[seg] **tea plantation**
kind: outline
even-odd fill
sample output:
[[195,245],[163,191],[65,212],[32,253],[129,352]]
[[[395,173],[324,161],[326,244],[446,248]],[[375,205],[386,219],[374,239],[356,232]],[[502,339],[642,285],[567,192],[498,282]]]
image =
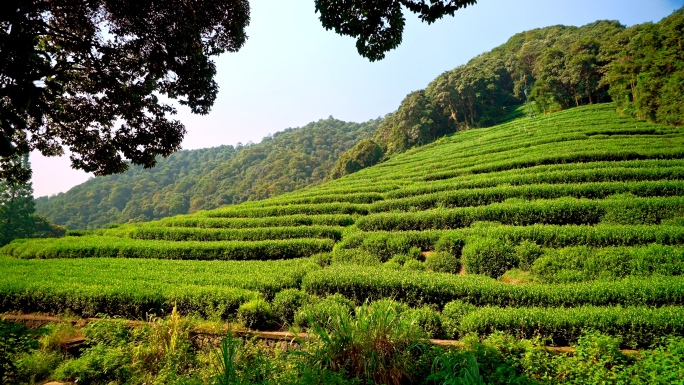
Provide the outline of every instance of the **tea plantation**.
[[621,337],[622,347],[645,348],[667,335],[684,334],[684,129],[654,125],[616,114],[612,104],[598,104],[532,118],[522,118],[491,128],[464,131],[396,156],[383,163],[330,182],[268,199],[145,223],[127,224],[89,232],[72,231],[65,239],[17,240],[0,250],[0,311],[71,313],[83,316],[104,315],[143,319],[150,314],[169,314],[175,304],[181,313],[233,319],[257,302],[265,322],[247,323],[254,328],[271,329],[286,323],[307,326],[301,310],[341,296],[356,304],[390,298],[433,315],[436,323],[428,331],[435,338],[459,338],[474,332],[483,338],[500,331],[522,338],[542,337],[550,345],[574,344],[586,329]]

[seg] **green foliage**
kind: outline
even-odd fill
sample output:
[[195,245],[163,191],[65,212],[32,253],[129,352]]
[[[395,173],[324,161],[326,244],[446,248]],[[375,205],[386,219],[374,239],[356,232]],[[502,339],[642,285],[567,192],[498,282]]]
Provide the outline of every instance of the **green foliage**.
[[[0,181],[0,246],[4,246],[14,239],[21,238],[32,238],[61,237],[65,235],[66,229],[51,224],[44,218],[34,214],[35,210],[35,205],[33,197],[33,190],[30,182],[6,181]],[[14,166],[25,171],[30,173],[30,166],[28,160],[28,154],[15,162]]]
[[347,249],[335,248],[332,252],[316,254],[311,257],[314,261],[322,267],[328,266],[332,264],[347,264],[366,265],[370,266],[377,265],[381,263],[378,257],[371,254],[363,250],[357,249]]
[[189,241],[184,242],[140,240],[107,236],[83,236],[44,240],[33,242],[14,242],[2,248],[2,252],[15,257],[24,259],[41,258],[45,259],[56,258],[147,258],[170,259],[199,260],[254,260],[287,259],[307,257],[316,253],[333,250],[333,240],[301,238],[297,239],[254,241],[219,241],[211,242]]
[[77,359],[65,362],[56,369],[54,376],[57,380],[97,384],[107,384],[111,382],[123,383],[129,380],[131,376],[131,363],[130,358],[125,352],[123,348],[112,348],[101,345],[97,345],[83,354]]
[[304,305],[308,303],[310,298],[308,294],[298,289],[285,289],[276,294],[272,302],[273,315],[282,323],[287,324],[292,324],[294,321],[295,313]]
[[[214,209],[227,204],[236,204],[249,200],[257,200],[275,196],[323,181],[337,160],[340,154],[371,134],[380,121],[374,120],[361,124],[344,122],[334,119],[327,119],[310,123],[300,128],[290,128],[263,139],[261,143],[252,145],[224,146],[206,149],[178,151],[167,158],[158,158],[155,169],[146,169],[136,166],[119,175],[94,178],[64,193],[51,197],[41,197],[36,200],[36,211],[54,222],[70,229],[92,229],[104,226],[113,221],[120,223],[146,221],[203,210]],[[371,203],[366,199],[355,203]]]
[[31,384],[39,383],[47,379],[64,360],[63,354],[60,352],[47,352],[40,350],[34,350],[34,351],[20,355],[16,361],[17,371],[18,375],[17,378],[26,383]]
[[479,367],[474,356],[470,355],[466,360],[461,361],[458,356],[446,354],[436,357],[433,366],[433,372],[427,379],[438,383],[442,385],[484,385],[485,383],[479,371]]
[[379,234],[374,236],[370,236],[364,239],[360,249],[377,257],[382,262],[384,262],[399,254],[406,254],[410,251],[411,247],[407,240],[393,237],[384,236]]
[[493,278],[498,278],[508,270],[517,266],[518,260],[516,259],[515,250],[512,246],[500,240],[493,238],[476,238],[469,239],[462,253],[462,261],[467,273],[472,274],[483,274]]
[[259,298],[241,304],[237,311],[237,317],[245,326],[251,329],[263,330],[268,328],[274,324],[274,315],[270,304],[263,299]]
[[367,303],[357,308],[354,316],[347,312],[340,312],[325,320],[311,320],[309,340],[306,345],[308,357],[316,367],[337,370],[343,369],[351,375],[366,381],[371,380],[375,383],[392,384],[397,385],[411,379],[416,363],[415,359],[422,347],[421,339],[424,335],[413,318],[413,313],[405,311],[405,306],[390,300],[384,300],[371,303]]
[[100,344],[117,347],[126,345],[131,340],[131,332],[124,319],[113,319],[103,318],[89,323],[85,329],[83,329],[83,336],[92,344]]
[[[252,228],[244,229],[215,229],[193,228],[138,226],[131,228],[125,235],[134,239],[180,241],[258,241],[284,239],[311,238],[325,238],[337,241],[342,237],[340,228],[330,227],[312,226]],[[122,234],[121,229],[115,232],[105,232],[105,234],[117,235]]]
[[445,333],[442,320],[441,314],[428,306],[424,306],[419,308],[406,310],[405,316],[411,318],[415,319],[415,321],[428,338],[435,339],[441,339],[445,337]]
[[577,247],[554,250],[549,249],[535,261],[531,271],[548,282],[561,282],[586,281],[596,279],[608,279],[635,276],[645,277],[653,275],[670,276],[677,276],[684,275],[684,249],[680,247],[666,246],[653,244],[648,246],[636,247],[613,247],[598,249],[583,247]]
[[439,252],[445,252],[450,254],[456,258],[460,258],[462,250],[466,243],[466,237],[461,233],[446,233],[440,237],[438,241],[434,245],[435,250]]
[[445,252],[435,252],[426,257],[425,268],[430,271],[440,273],[448,273],[455,274],[459,273],[461,267],[460,262],[453,254]]
[[421,271],[426,269],[426,264],[418,260],[414,259],[409,259],[403,264],[403,268],[411,270],[417,270]]
[[497,221],[504,224],[518,225],[543,224],[598,224],[604,217],[607,223],[616,222],[622,224],[626,220],[614,220],[616,211],[629,213],[629,219],[625,223],[644,224],[656,224],[665,219],[669,219],[680,215],[684,209],[684,199],[678,196],[663,198],[634,198],[627,200],[610,199],[600,200],[577,199],[573,198],[544,199],[522,202],[511,202],[495,203],[490,205],[464,208],[427,210],[415,213],[380,213],[361,217],[355,223],[362,231],[397,231],[439,229],[451,229],[467,227],[478,221]]
[[194,216],[183,216],[173,217],[156,223],[161,226],[176,227],[220,228],[228,228],[235,229],[250,228],[273,227],[302,226],[348,226],[354,224],[354,219],[349,215],[318,215],[314,216],[300,215],[295,215],[255,218],[210,218]]
[[667,306],[658,308],[642,307],[603,307],[583,306],[574,308],[532,307],[514,308],[484,307],[471,312],[462,318],[460,326],[460,334],[475,333],[483,337],[497,331],[505,332],[520,338],[531,338],[537,335],[549,340],[554,344],[564,346],[577,340],[585,330],[594,330],[613,336],[622,336],[622,346],[631,347],[647,347],[658,341],[662,335],[680,335],[684,330],[684,310],[677,306]]
[[482,276],[459,276],[450,274],[403,270],[394,270],[381,267],[359,266],[331,266],[325,269],[308,273],[302,280],[302,289],[311,294],[322,295],[338,293],[348,298],[361,302],[367,299],[401,298],[402,302],[415,306],[430,304],[441,306],[453,300],[459,300],[479,306],[541,307],[545,306],[554,307],[587,305],[604,306],[618,305],[625,306],[650,306],[679,305],[684,304],[684,280],[680,277],[666,277],[656,276],[645,278],[628,278],[610,281],[599,281],[564,284],[511,285]]
[[538,258],[540,258],[544,253],[541,247],[534,242],[527,240],[523,240],[519,245],[515,247],[515,253],[518,260],[518,266],[523,270],[528,271],[532,269],[532,266]]
[[282,289],[297,287],[308,270],[320,268],[311,262],[305,263],[299,260],[226,262],[222,261],[177,261],[113,259],[71,259],[18,261],[0,256],[1,270],[7,274],[0,285],[0,311],[47,312],[59,313],[69,312],[87,317],[103,314],[133,318],[145,318],[147,314],[168,314],[175,305],[182,314],[195,313],[199,315],[227,318],[233,316],[240,304],[260,297],[271,298]]
[[308,215],[353,214],[360,214],[364,215],[368,213],[367,206],[362,204],[340,203],[334,203],[306,204],[294,204],[279,206],[272,206],[245,208],[243,207],[229,207],[200,213],[200,215],[210,218],[252,218],[304,214]]
[[450,339],[457,339],[460,334],[460,330],[461,320],[467,315],[475,311],[477,307],[471,304],[465,303],[459,300],[455,300],[445,304],[442,313],[442,322],[445,334],[446,337]]
[[313,323],[324,326],[334,321],[338,318],[353,312],[354,306],[353,302],[341,295],[337,294],[329,295],[322,299],[317,301],[314,299],[309,303],[304,305],[295,313],[294,320],[294,324],[300,326],[309,326]]
[[619,53],[613,65],[609,66],[605,78],[610,87],[609,92],[617,107],[618,111],[639,118],[676,126],[684,124],[681,112],[682,99],[681,84],[683,73],[680,64],[683,57],[681,51],[682,42],[681,31],[684,24],[684,15],[680,9],[658,23],[638,25],[626,30],[615,38],[616,42],[626,42],[617,49]]
[[341,154],[332,170],[330,171],[329,178],[336,179],[348,174],[353,173],[362,169],[376,164],[382,159],[384,152],[380,146],[376,142],[371,139],[363,139],[357,143],[354,147]]
[[18,355],[26,352],[37,346],[37,342],[32,338],[34,333],[30,331],[23,325],[2,321],[0,321],[0,380],[4,383],[11,383],[17,379],[18,373],[15,361]]

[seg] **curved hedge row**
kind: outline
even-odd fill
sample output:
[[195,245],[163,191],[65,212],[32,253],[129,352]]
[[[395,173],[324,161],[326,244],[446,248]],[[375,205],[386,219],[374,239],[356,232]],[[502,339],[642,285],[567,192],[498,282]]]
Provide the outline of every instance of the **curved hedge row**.
[[342,235],[341,228],[331,227],[308,226],[286,227],[269,227],[238,229],[187,228],[142,226],[133,228],[121,235],[134,239],[178,241],[249,241],[275,240],[305,238],[325,238],[337,241],[341,239]]
[[500,225],[483,223],[479,226],[453,230],[398,231],[358,232],[346,235],[338,245],[342,248],[349,249],[358,248],[367,242],[381,242],[368,239],[378,239],[385,243],[410,245],[407,247],[418,247],[424,250],[432,250],[441,237],[460,236],[465,238],[472,236],[494,237],[515,244],[525,241],[532,241],[541,246],[555,248],[584,245],[594,247],[627,246],[634,246],[655,243],[665,245],[684,245],[684,226],[654,225],[622,225],[600,224],[595,226],[577,225],[549,225],[537,224],[524,226]]
[[441,209],[412,213],[381,213],[359,218],[355,223],[362,231],[396,231],[463,228],[477,221],[497,221],[504,224],[519,225],[542,224],[596,224],[603,220],[608,220],[615,223],[659,223],[663,219],[669,219],[684,212],[684,197],[672,197],[668,198],[639,198],[596,200],[565,198],[524,202],[499,203],[483,206],[449,209]]
[[588,329],[615,336],[620,336],[623,347],[638,348],[648,347],[661,340],[664,335],[682,335],[684,331],[684,307],[667,306],[659,308],[639,307],[606,307],[584,306],[574,308],[541,308],[537,307],[511,308],[485,307],[472,311],[461,319],[460,330],[461,336],[472,332],[484,337],[498,331],[505,332],[520,338],[533,338],[538,336],[550,340],[552,344],[565,346],[576,341]]
[[250,218],[271,217],[300,214],[309,215],[334,214],[359,214],[364,215],[368,214],[368,210],[367,205],[344,203],[328,203],[326,204],[298,204],[279,206],[274,206],[247,208],[243,209],[230,206],[232,207],[198,213],[199,216],[204,216],[210,218]]
[[354,224],[354,218],[350,215],[339,214],[329,215],[321,215],[311,216],[300,214],[274,217],[252,218],[211,218],[196,216],[181,216],[165,219],[158,222],[151,222],[151,224],[170,227],[188,227],[211,228],[245,228],[268,227],[316,226],[348,226]]
[[227,318],[233,315],[241,304],[262,297],[260,293],[244,289],[225,287],[206,287],[187,285],[163,288],[149,285],[128,285],[124,287],[109,287],[82,285],[75,283],[68,286],[59,286],[49,283],[25,285],[15,285],[0,283],[0,311],[43,312],[53,314],[70,313],[85,317],[93,317],[103,314],[134,319],[147,319],[149,315],[163,316],[170,313],[175,305],[182,314],[197,314],[204,317],[215,316]]
[[418,183],[414,186],[394,190],[385,194],[385,199],[397,199],[449,190],[483,188],[494,187],[506,184],[516,186],[531,184],[596,183],[602,182],[674,180],[684,179],[684,168],[681,167],[684,161],[680,160],[652,160],[650,161],[594,162],[580,164],[573,163],[549,166],[537,166],[525,169],[517,169],[485,174],[468,174],[455,179]]
[[684,305],[684,277],[655,277],[636,279],[631,278],[617,281],[600,281],[553,285],[511,285],[480,276],[459,276],[450,274],[388,269],[383,267],[357,266],[343,266],[333,266],[307,274],[302,281],[302,288],[311,294],[324,295],[339,293],[358,302],[362,302],[368,299],[394,298],[415,306],[426,304],[435,304],[441,306],[453,300],[459,300],[479,306],[531,307],[536,306],[561,307],[572,307],[584,305],[607,306],[611,305],[632,306],[651,306]]
[[286,259],[306,257],[314,254],[332,250],[334,244],[333,240],[319,239],[311,239],[275,240],[248,242],[233,241],[219,242],[194,242],[148,241],[114,237],[96,236],[85,236],[54,239],[28,240],[14,241],[0,249],[1,252],[14,257],[27,259],[34,258],[144,258],[194,260],[259,260]]
[[540,184],[516,186],[500,186],[491,188],[475,189],[459,189],[459,190],[377,202],[371,205],[369,209],[371,213],[391,211],[403,211],[426,210],[438,207],[457,207],[482,206],[504,201],[511,198],[517,198],[529,200],[568,197],[594,199],[602,199],[614,194],[627,193],[642,197],[684,196],[684,181],[666,181],[616,182],[569,184]]

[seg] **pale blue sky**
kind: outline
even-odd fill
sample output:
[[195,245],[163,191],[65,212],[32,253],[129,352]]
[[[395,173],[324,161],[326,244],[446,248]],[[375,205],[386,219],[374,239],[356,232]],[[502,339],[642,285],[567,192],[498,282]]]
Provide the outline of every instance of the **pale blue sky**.
[[[361,122],[384,115],[395,110],[405,95],[412,91],[423,88],[440,73],[465,63],[474,56],[500,45],[517,32],[558,24],[579,26],[601,19],[618,20],[627,26],[661,19],[682,6],[684,0],[516,0],[481,0],[476,4],[430,25],[422,23],[412,14],[405,14],[407,21],[402,45],[381,61],[372,63],[357,54],[354,40],[323,29],[315,14],[313,0],[251,0],[251,23],[247,30],[249,38],[244,48],[237,53],[223,55],[216,59],[220,89],[219,95],[211,113],[205,116],[193,115],[181,107],[177,116],[186,126],[188,133],[183,143],[183,148],[192,149],[251,141],[257,143],[266,135],[291,127],[297,127],[331,115],[341,120]],[[49,195],[64,191],[88,179],[90,175],[70,168],[68,158],[44,158],[33,154],[31,161],[34,169],[33,184],[35,196]]]

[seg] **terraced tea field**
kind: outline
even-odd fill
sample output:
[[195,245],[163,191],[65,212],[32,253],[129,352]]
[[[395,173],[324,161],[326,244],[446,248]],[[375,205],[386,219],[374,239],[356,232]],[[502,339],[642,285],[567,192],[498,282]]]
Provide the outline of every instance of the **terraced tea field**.
[[684,129],[660,126],[616,115],[612,105],[592,105],[530,119],[522,118],[493,128],[464,131],[340,179],[270,199],[146,223],[131,224],[90,232],[74,232],[64,239],[18,240],[0,250],[0,311],[67,312],[88,316],[103,314],[140,319],[151,313],[168,313],[175,303],[181,312],[233,318],[241,304],[259,299],[272,301],[286,289],[301,290],[311,304],[328,295],[340,294],[358,304],[388,297],[415,307],[428,306],[443,326],[432,331],[433,337],[457,338],[473,332],[485,336],[500,330],[521,337],[541,336],[551,344],[574,343],[586,328],[622,337],[624,347],[645,347],[667,334],[683,335],[684,331]]

